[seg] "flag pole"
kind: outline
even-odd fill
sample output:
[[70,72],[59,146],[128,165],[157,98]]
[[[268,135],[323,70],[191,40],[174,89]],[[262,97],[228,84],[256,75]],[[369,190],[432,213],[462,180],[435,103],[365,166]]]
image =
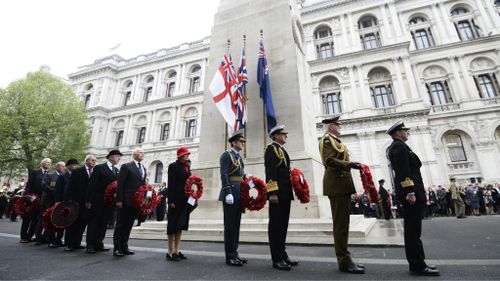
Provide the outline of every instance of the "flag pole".
[[[247,138],[247,134],[248,118],[248,98],[246,92],[246,84],[244,84],[242,89],[245,103],[245,109],[246,121],[244,129],[244,137]],[[243,38],[243,52],[246,53],[246,36],[244,33]],[[244,151],[244,158],[248,157],[247,156],[247,148],[245,148]]]
[[[263,138],[264,152],[266,149],[266,133],[267,135],[266,126],[266,118],[267,120],[266,113],[266,109],[265,100],[264,98],[263,107]],[[260,36],[262,42],[263,40],[263,31],[261,28],[260,32]]]
[[[224,121],[225,126],[224,127],[224,138],[225,150],[228,150],[228,126],[227,122]],[[226,53],[228,53],[230,48],[230,39],[227,39],[227,49]]]

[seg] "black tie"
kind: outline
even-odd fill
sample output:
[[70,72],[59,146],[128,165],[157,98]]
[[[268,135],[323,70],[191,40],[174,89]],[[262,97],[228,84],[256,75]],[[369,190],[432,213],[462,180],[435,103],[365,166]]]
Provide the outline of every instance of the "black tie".
[[113,166],[112,165],[112,170],[115,176],[117,175],[117,169]]
[[141,180],[144,178],[143,170],[141,166],[141,164],[142,163],[138,162],[138,168],[140,172]]

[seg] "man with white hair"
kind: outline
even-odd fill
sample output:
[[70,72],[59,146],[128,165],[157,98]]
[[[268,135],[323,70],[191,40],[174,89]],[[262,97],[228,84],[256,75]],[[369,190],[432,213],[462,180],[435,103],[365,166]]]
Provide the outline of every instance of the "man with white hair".
[[87,215],[85,207],[85,202],[88,185],[95,166],[97,161],[94,155],[89,154],[85,158],[85,162],[83,166],[74,170],[71,175],[65,196],[66,201],[72,201],[78,203],[80,212],[76,221],[71,226],[66,229],[66,234],[65,238],[66,246],[65,251],[72,251],[76,249],[81,249],[85,248],[81,244],[83,236],[87,223],[85,219]]
[[137,213],[133,203],[133,197],[139,186],[146,184],[146,170],[144,166],[141,162],[144,158],[144,150],[141,148],[135,148],[132,154],[133,161],[123,164],[120,169],[118,177],[118,184],[115,196],[117,210],[116,225],[114,231],[113,238],[114,248],[113,255],[117,257],[122,257],[125,255],[132,255],[135,253],[129,250],[128,245],[129,236],[135,219],[136,219]]
[[[41,162],[41,168],[31,171],[29,174],[28,180],[24,194],[27,195],[31,193],[36,195],[41,198],[42,194],[42,182],[43,178],[47,175],[49,170],[51,166],[51,158],[44,158]],[[20,243],[27,243],[32,241],[32,238],[35,233],[36,228],[38,221],[40,218],[40,209],[39,209],[24,218],[21,226],[20,237],[21,238]],[[43,237],[36,237],[36,241],[40,241]]]

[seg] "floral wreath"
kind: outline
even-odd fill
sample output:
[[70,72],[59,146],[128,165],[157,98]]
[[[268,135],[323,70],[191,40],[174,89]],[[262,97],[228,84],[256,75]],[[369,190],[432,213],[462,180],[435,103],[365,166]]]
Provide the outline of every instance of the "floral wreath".
[[[64,229],[68,227],[72,224],[74,223],[74,221],[70,224],[66,226],[64,226],[58,225],[54,223],[53,218],[55,216],[65,218],[71,217],[73,215],[72,212],[71,208],[66,208],[60,209],[56,212],[57,207],[61,204],[63,204],[63,202],[58,202],[52,207],[50,207],[54,209],[50,212],[50,219],[51,223],[57,231],[63,230]],[[78,208],[76,209],[77,216],[75,216],[75,221],[78,214]],[[76,206],[78,207],[78,203]]]
[[104,194],[104,205],[109,208],[113,208],[115,207],[115,203],[114,200],[117,187],[117,181],[115,180],[106,186]]
[[[141,185],[135,193],[133,200],[134,205],[139,214],[144,215],[148,215],[152,213],[153,209],[155,209],[161,201],[160,196],[156,193],[151,185]],[[146,198],[147,192],[152,192],[151,198]]]
[[52,222],[51,218],[54,210],[55,209],[55,205],[51,207],[50,207],[44,211],[44,212],[42,215],[42,221],[43,229],[48,230],[46,231],[56,232],[60,230],[60,229],[55,226]]
[[368,165],[362,164],[360,164],[361,168],[360,173],[362,183],[365,193],[367,193],[369,197],[370,201],[370,203],[378,203],[378,195],[377,190],[373,181],[372,173],[371,172]]
[[[240,191],[241,201],[243,207],[251,211],[256,211],[260,210],[265,206],[267,198],[267,189],[266,185],[263,180],[254,176],[250,176],[245,178],[240,187]],[[249,184],[252,180],[258,193],[256,198],[250,196],[249,192],[250,188]]]
[[[185,185],[184,188],[185,194],[187,198],[191,197],[196,200],[199,200],[203,194],[204,186],[204,184],[201,178],[197,176],[193,175],[191,175],[187,180]],[[196,191],[193,191],[192,187],[193,185],[194,183],[196,186]]]
[[14,208],[15,212],[20,215],[23,219],[27,217],[32,213],[39,208],[40,204],[40,197],[34,193],[30,193],[30,194],[20,197],[16,202]]
[[310,201],[310,188],[308,184],[302,171],[296,168],[295,168],[291,170],[291,176],[290,176],[293,189],[296,196],[302,204],[311,202]]

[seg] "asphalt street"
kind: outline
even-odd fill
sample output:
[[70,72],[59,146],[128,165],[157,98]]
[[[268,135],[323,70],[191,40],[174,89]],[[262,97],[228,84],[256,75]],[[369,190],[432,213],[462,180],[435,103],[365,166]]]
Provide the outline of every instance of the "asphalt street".
[[[129,244],[136,254],[122,258],[113,257],[111,252],[88,254],[82,250],[66,253],[61,248],[49,249],[46,245],[36,246],[32,243],[20,245],[18,234],[20,222],[13,223],[5,219],[0,220],[0,280],[174,280],[416,280],[500,280],[500,216],[471,217],[463,220],[452,218],[436,218],[425,220],[422,235],[428,263],[437,265],[441,272],[441,277],[417,277],[409,275],[403,247],[368,247],[358,246],[349,248],[355,261],[365,264],[367,273],[363,275],[354,275],[338,272],[333,246],[311,246],[291,245],[287,247],[288,254],[293,258],[300,260],[300,265],[287,272],[272,269],[268,246],[264,244],[241,244],[239,250],[240,255],[249,259],[249,263],[241,268],[227,266],[224,262],[223,243],[183,242],[181,250],[189,259],[178,262],[165,262],[166,241],[150,240],[131,240]],[[110,248],[112,242],[108,238],[105,242]]]

